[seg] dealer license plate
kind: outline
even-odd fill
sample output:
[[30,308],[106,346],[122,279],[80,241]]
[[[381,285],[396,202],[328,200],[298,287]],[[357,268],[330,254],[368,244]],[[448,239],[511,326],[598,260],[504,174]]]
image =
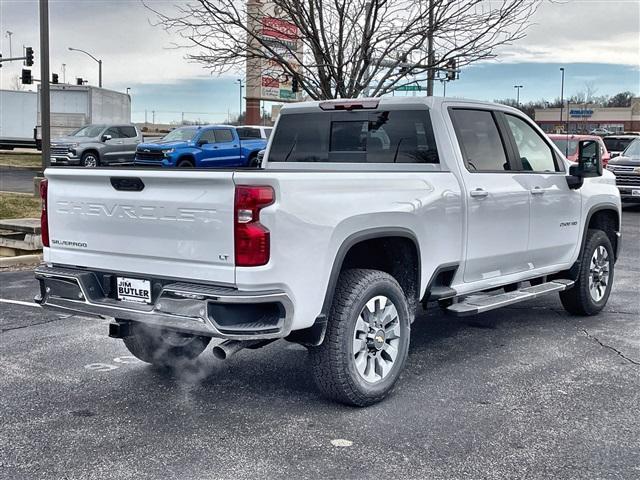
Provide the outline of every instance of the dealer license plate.
[[632,192],[632,196],[636,197],[640,197],[640,189],[633,189]]
[[151,303],[151,285],[149,280],[144,280],[121,277],[117,277],[117,296],[118,300],[141,303]]

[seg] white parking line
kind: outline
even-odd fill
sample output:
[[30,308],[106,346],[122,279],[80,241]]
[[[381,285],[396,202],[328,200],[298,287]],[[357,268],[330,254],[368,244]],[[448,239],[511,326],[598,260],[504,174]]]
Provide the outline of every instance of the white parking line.
[[0,303],[4,303],[20,305],[34,307],[40,308],[40,305],[33,302],[29,302],[16,300],[4,299],[0,298]]

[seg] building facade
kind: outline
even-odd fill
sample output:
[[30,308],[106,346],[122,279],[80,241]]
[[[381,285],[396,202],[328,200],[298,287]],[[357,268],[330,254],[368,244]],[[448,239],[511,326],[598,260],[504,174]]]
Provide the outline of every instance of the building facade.
[[587,133],[597,128],[603,128],[615,133],[629,132],[633,131],[640,132],[640,97],[634,97],[630,107],[601,107],[583,103],[577,104],[571,103],[563,109],[557,108],[535,109],[535,120],[546,133]]

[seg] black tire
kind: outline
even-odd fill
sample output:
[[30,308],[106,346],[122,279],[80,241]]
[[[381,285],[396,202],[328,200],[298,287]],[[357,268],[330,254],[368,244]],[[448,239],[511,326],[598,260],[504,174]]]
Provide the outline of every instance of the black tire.
[[191,361],[201,354],[210,342],[210,337],[181,334],[158,328],[149,327],[135,322],[132,326],[132,334],[123,339],[125,345],[132,355],[144,362],[163,367],[171,367],[185,361]]
[[[607,235],[603,231],[594,229],[587,230],[587,237],[580,260],[580,269],[578,278],[574,286],[570,289],[560,293],[560,298],[563,306],[567,312],[573,315],[587,316],[594,315],[600,312],[606,304],[610,294],[614,276],[614,252],[610,241]],[[607,255],[608,277],[606,286],[600,289],[602,293],[602,297],[598,299],[594,298],[590,290],[590,279],[595,275],[601,276],[599,273],[593,274],[591,265],[594,254],[599,247],[603,247],[606,251]]]
[[84,153],[81,158],[81,165],[86,168],[94,168],[100,166],[100,161],[99,156],[96,152],[90,151]]
[[194,168],[194,164],[189,160],[179,160],[177,164],[177,168]]
[[[410,319],[406,296],[395,279],[387,273],[375,270],[359,269],[350,269],[341,273],[335,290],[326,333],[323,343],[319,346],[310,348],[310,360],[317,385],[324,395],[336,401],[355,406],[367,406],[378,402],[387,396],[394,386],[406,362],[409,347]],[[354,348],[354,335],[358,336],[356,328],[361,313],[369,301],[378,296],[387,297],[396,309],[399,334],[395,347],[397,353],[388,372],[379,380],[372,382],[367,381],[357,369]],[[384,347],[381,351],[363,353],[368,369],[369,359],[366,355],[379,354],[382,361]],[[382,345],[391,341],[382,336]],[[368,345],[366,338],[363,345]],[[379,339],[376,333],[375,340]]]
[[248,162],[248,166],[253,168],[257,168],[261,165],[260,164],[258,160],[258,156],[257,154],[253,154],[249,157]]

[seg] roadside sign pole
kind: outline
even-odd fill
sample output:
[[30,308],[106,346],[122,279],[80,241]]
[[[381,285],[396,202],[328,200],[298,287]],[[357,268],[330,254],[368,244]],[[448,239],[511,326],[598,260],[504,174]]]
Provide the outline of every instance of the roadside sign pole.
[[40,101],[41,117],[42,161],[42,170],[46,169],[50,161],[50,98],[49,75],[49,28],[48,5],[48,0],[39,0],[40,32],[40,59],[41,81]]

